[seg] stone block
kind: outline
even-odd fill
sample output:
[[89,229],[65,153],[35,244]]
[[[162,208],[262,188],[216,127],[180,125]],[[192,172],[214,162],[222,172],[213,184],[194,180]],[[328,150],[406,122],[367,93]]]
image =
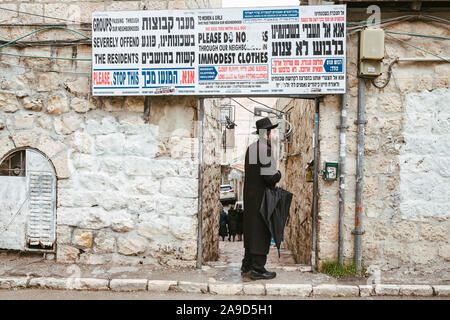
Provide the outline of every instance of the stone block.
[[[133,230],[135,226],[135,223],[132,215],[123,210],[120,211],[110,212],[109,217],[110,215],[110,225],[112,230],[118,232],[127,232]],[[124,201],[124,205],[126,206],[126,204]]]
[[56,174],[59,180],[60,179],[66,179],[70,177],[71,173],[69,166],[68,159],[68,152],[64,152],[62,153],[56,157],[51,159],[56,170]]
[[177,286],[171,286],[171,290],[179,292],[194,293],[207,293],[208,291],[208,284],[206,283],[193,282],[185,281],[178,281],[178,282]]
[[243,287],[243,293],[246,295],[265,295],[266,293],[266,289],[264,284],[245,284],[244,282]]
[[35,119],[34,115],[30,114],[17,114],[14,119],[14,128],[17,129],[28,129],[32,127]]
[[267,283],[266,286],[266,294],[268,295],[285,296],[294,296],[307,297],[311,295],[312,291],[312,285],[308,284],[271,284]]
[[84,253],[80,255],[80,257],[79,262],[83,264],[94,265],[103,265],[108,262],[109,262],[109,259],[104,255],[88,253]]
[[67,226],[57,225],[56,236],[58,244],[70,244],[71,242],[72,228],[71,228]]
[[39,76],[37,92],[51,92],[57,90],[58,90],[59,80],[60,82],[59,75],[56,73],[43,73]]
[[47,107],[46,112],[50,114],[57,115],[68,112],[70,111],[69,106],[68,100],[66,96],[61,94],[54,94],[49,97],[47,103]]
[[439,248],[439,256],[443,258],[444,260],[449,261],[450,261],[450,245],[441,245]]
[[118,253],[129,256],[138,255],[145,252],[147,250],[148,244],[145,238],[138,236],[120,236],[122,237],[118,237],[117,241]]
[[72,135],[71,142],[71,147],[77,152],[89,154],[93,152],[93,148],[94,144],[93,138],[87,134],[83,132],[79,132],[77,131]]
[[169,216],[168,222],[169,230],[172,234],[176,238],[184,240],[189,239],[195,239],[197,236],[197,220],[195,217],[173,216]]
[[170,177],[166,177],[161,182],[161,193],[169,196],[187,198],[196,198],[198,195],[198,180],[194,178],[186,178]]
[[169,291],[171,287],[176,286],[177,286],[177,281],[169,280],[149,280],[148,283],[148,291],[155,292],[164,292]]
[[112,291],[124,292],[139,291],[143,291],[147,290],[147,285],[148,281],[145,279],[112,279],[110,282],[109,286]]
[[0,278],[0,289],[8,289],[25,288],[27,287],[27,283],[29,279],[28,277],[2,277],[4,278]]
[[447,242],[448,240],[448,226],[444,226],[437,224],[438,225],[426,224],[421,224],[420,235],[421,238],[427,241],[432,242]]
[[86,121],[86,129],[88,134],[95,135],[109,134],[118,132],[118,124],[114,117],[108,116],[103,118],[99,121],[91,118]]
[[151,216],[154,218],[143,221],[139,223],[138,230],[138,234],[143,236],[151,240],[156,240],[158,237],[167,235],[169,232],[169,224],[167,216]]
[[109,134],[98,136],[96,138],[96,147],[98,154],[113,155],[121,155],[123,152],[125,144],[125,136],[121,133],[112,133],[114,134]]
[[78,79],[67,81],[64,82],[64,86],[66,90],[73,94],[83,95],[88,93],[90,92],[90,88],[89,83],[85,78],[78,78]]
[[226,295],[241,295],[243,292],[243,284],[235,283],[210,283],[209,286],[209,292],[213,294]]
[[74,281],[71,289],[76,290],[83,290],[98,291],[109,290],[109,281],[108,279],[86,278],[80,278],[75,281]]
[[65,245],[58,245],[57,250],[57,262],[64,263],[72,263],[77,261],[79,257],[80,253],[79,249],[76,248],[71,246]]
[[134,157],[127,157],[123,164],[124,168],[125,174],[131,176],[147,176],[151,175],[151,169],[152,171],[151,164],[152,164],[151,160],[143,157],[136,157],[132,156]]
[[54,127],[57,134],[66,135],[70,134],[79,129],[83,126],[83,120],[79,115],[75,114],[66,114],[61,117],[57,118],[55,118],[54,123]]
[[400,289],[399,285],[387,284],[376,284],[374,290],[375,294],[381,296],[395,296],[399,295],[400,291]]
[[363,297],[368,297],[374,295],[374,289],[372,285],[359,285],[360,296]]
[[64,290],[68,289],[68,285],[70,285],[70,277],[69,279],[63,278],[59,278],[44,277],[40,278],[32,278],[29,283],[29,287],[32,288],[51,289]]
[[7,113],[13,113],[20,109],[20,105],[15,94],[11,93],[4,92],[0,92],[0,110]]
[[91,247],[92,245],[93,236],[93,232],[88,230],[76,229],[73,234],[72,240],[72,244],[75,245],[85,247]]
[[111,253],[115,251],[115,248],[116,240],[113,235],[107,232],[99,231],[101,232],[96,233],[94,237],[94,250],[95,252],[104,253]]
[[96,105],[93,102],[86,99],[78,98],[72,98],[70,105],[71,109],[78,113],[85,113],[91,110],[92,110],[96,109]]
[[433,290],[431,286],[429,285],[399,285],[400,290],[399,293],[402,296],[432,296],[433,294]]
[[450,297],[450,285],[432,285],[433,289],[436,296]]

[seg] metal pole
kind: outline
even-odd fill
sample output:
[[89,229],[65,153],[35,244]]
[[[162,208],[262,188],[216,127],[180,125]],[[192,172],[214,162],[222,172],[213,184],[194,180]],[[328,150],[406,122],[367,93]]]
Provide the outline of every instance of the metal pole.
[[316,270],[316,263],[317,241],[317,222],[318,200],[318,165],[319,157],[318,159],[319,146],[318,142],[319,128],[319,116],[320,98],[316,98],[315,101],[314,127],[314,134],[313,138],[314,150],[313,178],[313,193],[312,216],[312,242],[311,261],[312,271],[315,272]]
[[363,204],[362,200],[363,182],[363,173],[364,151],[364,125],[368,121],[364,120],[365,102],[365,80],[361,78],[358,78],[358,102],[357,119],[354,124],[357,124],[357,152],[356,175],[355,211],[355,228],[352,232],[355,236],[355,256],[354,258],[357,271],[361,271],[362,263],[362,236],[363,232],[362,225],[362,212]]
[[341,267],[344,262],[344,228],[345,206],[345,165],[346,147],[347,109],[346,111],[347,97],[345,93],[341,96],[342,100],[341,111],[340,127],[339,125],[340,133],[340,138],[339,175],[339,228],[338,251],[338,262]]
[[199,152],[198,180],[198,232],[197,255],[197,268],[202,269],[202,254],[203,250],[202,241],[202,224],[203,220],[202,207],[203,209],[202,202],[203,180],[203,131],[204,109],[204,98],[199,98],[198,115],[198,130]]

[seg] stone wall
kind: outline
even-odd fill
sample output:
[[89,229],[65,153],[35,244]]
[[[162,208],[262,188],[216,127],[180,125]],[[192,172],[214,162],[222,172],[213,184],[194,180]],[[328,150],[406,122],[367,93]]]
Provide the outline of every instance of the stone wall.
[[[15,148],[25,146],[36,148],[48,156],[55,167],[58,179],[57,192],[57,261],[96,264],[158,264],[194,266],[197,255],[198,172],[198,142],[195,125],[198,100],[192,97],[151,97],[149,124],[143,120],[144,97],[91,97],[89,80],[90,61],[35,58],[0,55],[1,70],[0,83],[0,157]],[[2,7],[67,19],[79,19],[68,15],[72,8],[82,11],[79,17],[82,21],[90,21],[90,12],[97,10],[173,9],[218,6],[219,1],[135,1],[27,3],[2,1]],[[56,46],[9,46],[0,50],[7,53],[64,58],[86,59],[91,57],[90,45]],[[221,184],[215,166],[205,167],[205,176],[211,187],[204,192],[205,208],[213,213],[212,204],[219,193],[213,186]],[[53,23],[56,21],[37,17],[1,11],[1,23]],[[27,38],[28,41],[63,39],[81,39],[82,37],[64,30],[47,30]],[[0,32],[3,39],[15,39],[37,27],[1,27]],[[214,112],[209,110],[207,125],[210,131],[215,131]],[[208,247],[206,256],[214,258],[218,251],[218,246]],[[210,159],[214,157],[213,148],[205,147]],[[215,218],[214,214],[206,214],[206,220]]]
[[[363,195],[363,263],[365,267],[376,266],[383,270],[399,269],[408,271],[433,272],[437,270],[449,270],[450,234],[450,216],[447,203],[450,198],[450,181],[449,177],[450,159],[449,131],[450,65],[444,62],[397,62],[393,67],[391,80],[384,89],[377,89],[367,79],[365,83],[365,118],[368,122],[365,128]],[[351,232],[354,228],[356,171],[356,140],[357,126],[354,122],[357,115],[357,34],[348,37],[347,48],[347,114],[345,184],[344,253],[346,263],[352,263],[354,255],[354,238]],[[339,181],[328,182],[319,177],[318,266],[325,261],[337,261],[338,249],[338,233]],[[338,95],[328,95],[320,105],[319,172],[323,170],[324,161],[339,162],[339,132],[341,100]],[[308,194],[298,188],[305,166],[304,157],[297,157],[287,162],[282,185],[294,192],[301,205],[311,203]],[[386,80],[388,66],[397,57],[424,57],[426,54],[387,36],[385,40],[386,54],[383,64],[383,75],[374,81],[382,85]],[[414,21],[388,25],[389,30],[401,32],[413,32],[420,29],[423,34],[450,36],[450,28],[438,23]],[[299,252],[307,252],[311,242],[298,228],[298,219],[288,226],[285,236],[287,244],[301,262],[309,262]],[[448,56],[448,44],[442,40],[395,35],[407,43],[423,48],[441,56]],[[295,105],[290,117],[304,122],[308,108],[298,108],[297,105],[307,105],[307,100],[293,100],[283,103]],[[311,146],[311,136],[301,136],[300,145]],[[308,123],[298,122],[299,129],[308,128]],[[309,214],[308,210],[304,209],[303,214]]]
[[[450,218],[448,208],[443,201],[449,198],[450,181],[448,175],[450,149],[448,143],[449,104],[444,102],[450,98],[449,64],[440,62],[399,62],[394,65],[391,81],[384,89],[377,89],[367,80],[365,98],[366,104],[365,149],[363,191],[363,264],[367,267],[375,264],[383,270],[400,268],[413,270],[428,271],[448,269]],[[357,46],[357,34],[349,37],[347,48],[348,99],[346,153],[346,179],[344,253],[347,263],[353,259],[354,238],[351,232],[354,228],[355,202],[356,140],[357,80],[356,76]],[[321,179],[319,184],[320,200],[319,204],[320,218],[318,239],[319,261],[337,260],[338,216],[338,182],[326,182]],[[340,98],[336,96],[327,96],[320,109],[320,166],[325,161],[339,161],[339,130]],[[383,65],[384,74],[375,82],[384,83],[389,63],[396,57],[423,57],[425,54],[387,36],[385,40],[386,54]],[[418,22],[403,22],[389,26],[388,30],[408,32],[419,30],[424,34],[450,35],[450,31],[443,24]],[[445,57],[449,47],[444,41],[407,36],[397,36],[402,40]]]
[[[289,143],[285,145],[284,149],[286,160],[281,162],[280,169],[282,176],[279,186],[293,193],[294,195],[291,206],[289,222],[286,227],[284,237],[284,241],[288,249],[293,253],[297,263],[307,264],[311,263],[312,234],[312,218],[311,214],[313,189],[313,184],[306,181],[306,168],[309,162],[313,161],[314,155],[312,143],[312,139],[314,128],[314,115],[315,107],[314,100],[286,99],[281,99],[278,108],[287,110],[293,108],[289,115],[288,120],[295,128],[293,134]],[[294,155],[299,152],[301,154]]]
[[204,130],[203,159],[203,176],[202,199],[203,205],[202,213],[203,217],[202,226],[202,235],[203,261],[216,261],[219,256],[219,236],[220,200],[221,167],[220,163],[221,155],[220,140],[221,135],[220,126],[220,100],[205,99]]

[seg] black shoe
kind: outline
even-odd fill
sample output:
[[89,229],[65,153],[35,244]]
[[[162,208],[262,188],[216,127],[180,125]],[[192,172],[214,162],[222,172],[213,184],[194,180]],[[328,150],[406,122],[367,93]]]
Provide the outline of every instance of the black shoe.
[[251,268],[246,266],[242,266],[241,269],[241,274],[246,274],[250,272],[251,270]]
[[264,272],[260,272],[253,270],[252,270],[250,274],[250,279],[255,280],[267,280],[272,279],[276,277],[276,272],[270,272],[266,270]]

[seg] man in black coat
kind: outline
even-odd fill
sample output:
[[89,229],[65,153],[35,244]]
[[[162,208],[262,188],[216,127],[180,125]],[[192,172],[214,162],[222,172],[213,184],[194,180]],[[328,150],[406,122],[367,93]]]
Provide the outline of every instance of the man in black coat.
[[276,183],[280,181],[281,177],[281,173],[276,169],[275,152],[272,155],[271,144],[271,140],[277,139],[272,130],[279,124],[272,124],[268,117],[260,119],[256,123],[257,133],[259,136],[259,140],[249,146],[246,153],[245,162],[244,199],[244,206],[245,210],[243,227],[245,255],[243,260],[241,269],[242,273],[246,273],[251,272],[249,277],[253,280],[264,279],[271,279],[275,277],[277,273],[267,271],[264,267],[266,263],[271,241],[271,234],[260,213],[260,209],[264,192],[266,187],[274,187]]

